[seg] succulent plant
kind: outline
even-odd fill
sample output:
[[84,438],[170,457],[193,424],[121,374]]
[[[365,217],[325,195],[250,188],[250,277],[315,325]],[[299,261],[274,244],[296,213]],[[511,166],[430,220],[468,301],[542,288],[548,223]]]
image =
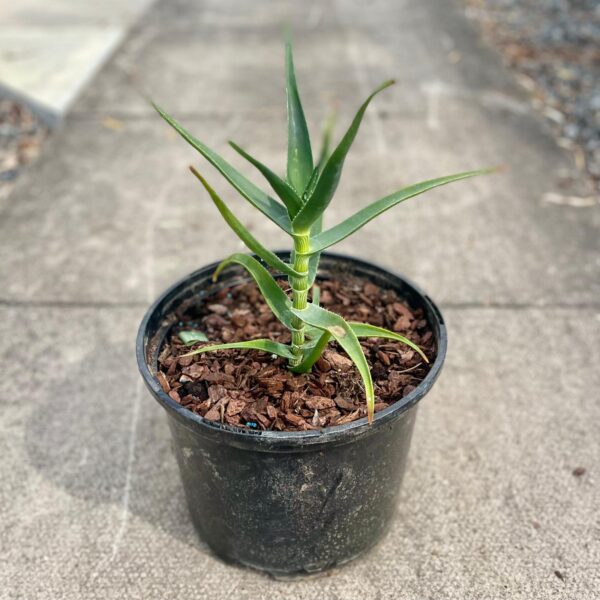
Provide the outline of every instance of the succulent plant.
[[[193,167],[189,167],[206,190],[224,219],[253,254],[274,271],[288,277],[290,295],[281,288],[272,274],[256,257],[237,252],[220,263],[214,274],[215,281],[225,266],[235,263],[246,269],[255,281],[267,304],[277,318],[291,333],[291,344],[287,345],[267,339],[205,345],[194,349],[189,355],[218,350],[237,349],[255,349],[286,358],[290,369],[297,373],[309,372],[329,342],[335,340],[354,362],[364,384],[368,418],[372,422],[375,402],[372,376],[358,338],[376,337],[399,341],[415,350],[427,362],[427,357],[417,345],[398,333],[364,323],[350,322],[319,305],[319,289],[315,282],[321,252],[351,235],[379,215],[400,203],[433,188],[492,171],[488,169],[460,173],[415,184],[381,198],[329,229],[323,229],[323,216],[334,195],[340,179],[345,159],[356,136],[367,107],[376,95],[394,83],[388,80],[375,89],[363,103],[339,143],[332,149],[332,120],[324,129],[322,145],[318,160],[314,162],[308,130],[295,76],[291,44],[288,40],[285,51],[285,60],[288,127],[287,173],[282,178],[233,142],[231,146],[263,175],[279,200],[261,190],[214,151],[201,142],[158,106],[154,105],[160,116],[221,173],[228,182],[249,202],[291,237],[293,245],[288,263],[260,243],[241,223],[198,171]],[[207,340],[200,332],[186,332],[183,341],[191,345]]]

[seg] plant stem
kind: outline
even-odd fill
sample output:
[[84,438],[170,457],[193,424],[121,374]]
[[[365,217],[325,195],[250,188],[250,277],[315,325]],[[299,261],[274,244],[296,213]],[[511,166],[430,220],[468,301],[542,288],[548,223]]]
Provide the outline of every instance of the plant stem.
[[[307,253],[309,249],[309,235],[294,235],[294,262],[293,266],[294,270],[301,274],[301,277],[290,277],[290,284],[292,291],[292,299],[293,307],[298,310],[302,310],[307,307],[309,286],[308,283],[308,267],[309,257]],[[302,347],[305,342],[305,325],[303,321],[295,316],[292,321],[292,349],[293,357],[290,361],[290,366],[294,367],[300,364],[302,360]]]

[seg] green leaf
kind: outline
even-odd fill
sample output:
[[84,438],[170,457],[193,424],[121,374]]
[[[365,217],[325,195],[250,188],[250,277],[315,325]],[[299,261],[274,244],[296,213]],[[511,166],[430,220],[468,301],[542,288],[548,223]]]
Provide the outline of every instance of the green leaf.
[[313,287],[312,294],[312,303],[318,306],[319,306],[320,302],[320,287],[316,285]]
[[197,177],[209,194],[214,203],[224,219],[233,230],[249,249],[263,260],[270,266],[292,277],[302,276],[294,270],[291,265],[286,263],[256,240],[248,230],[244,227],[211,187],[202,176],[194,167],[190,167],[191,172]]
[[[317,276],[321,253],[317,252],[310,255],[308,263],[308,284],[309,288],[313,286]],[[313,238],[322,232],[323,220],[323,214],[312,224],[310,237]]]
[[306,231],[316,219],[321,216],[329,204],[337,188],[341,175],[345,159],[357,133],[365,112],[370,102],[376,94],[393,84],[395,81],[387,81],[376,89],[361,106],[344,137],[328,159],[319,177],[312,193],[292,222],[294,231],[299,232]]
[[310,252],[320,252],[344,239],[362,227],[377,216],[403,201],[439,186],[475,176],[494,172],[495,169],[484,169],[475,171],[466,172],[430,180],[407,187],[381,199],[362,209],[337,225],[314,237],[311,241]]
[[368,364],[359,341],[351,327],[341,316],[328,311],[313,304],[309,304],[305,309],[299,310],[291,308],[291,312],[307,324],[327,332],[337,341],[355,364],[362,378],[365,388],[369,423],[373,421],[374,407],[374,388]]
[[194,330],[188,330],[179,332],[179,337],[185,345],[190,345],[199,342],[204,342],[209,341],[205,333],[200,331]]
[[306,197],[309,197],[313,191],[320,174],[322,171],[330,155],[330,147],[333,130],[336,119],[336,112],[331,112],[326,120],[323,133],[321,152],[317,163],[314,169],[306,189]]
[[309,372],[314,364],[319,358],[331,338],[331,334],[327,331],[323,331],[315,344],[311,345],[308,352],[300,364],[292,368],[292,372],[299,373],[305,373]]
[[299,194],[303,193],[313,171],[313,160],[308,129],[300,99],[295,75],[291,43],[288,39],[286,43],[286,56],[285,60],[286,72],[286,87],[288,122],[288,144],[287,179]]
[[430,362],[420,347],[406,337],[383,328],[364,323],[354,322],[350,322],[349,324],[356,336],[360,338],[363,337],[372,337],[389,339],[401,342],[408,346],[417,352],[426,363]]
[[316,277],[318,273],[318,268],[320,260],[320,253],[314,253],[309,257],[308,266],[308,285],[310,288],[314,284]]
[[190,356],[206,352],[212,351],[234,349],[253,349],[262,351],[289,359],[294,358],[289,346],[267,339],[258,339],[249,341],[235,342],[205,346],[201,347],[182,356]]
[[213,279],[215,282],[224,267],[230,264],[235,263],[244,267],[250,274],[256,282],[267,304],[273,313],[288,329],[292,329],[292,321],[293,315],[291,311],[291,302],[272,276],[263,265],[251,256],[239,253],[235,253],[220,263],[213,275]]
[[266,166],[250,155],[235,143],[231,141],[228,143],[243,157],[259,170],[285,205],[289,216],[293,218],[301,208],[302,204],[301,199],[292,187],[284,180]]
[[321,172],[330,156],[330,148],[332,136],[336,121],[336,112],[332,110],[326,119],[323,130],[321,151],[315,169],[317,173]]
[[193,147],[209,161],[231,184],[243,197],[286,232],[291,233],[290,220],[285,207],[266,194],[252,183],[216,153],[201,142],[186,130],[174,119],[167,114],[158,105],[153,104],[159,115]]

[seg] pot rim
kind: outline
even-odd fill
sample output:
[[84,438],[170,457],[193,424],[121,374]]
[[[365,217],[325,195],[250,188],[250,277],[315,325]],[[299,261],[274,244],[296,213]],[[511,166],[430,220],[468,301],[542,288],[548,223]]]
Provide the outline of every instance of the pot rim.
[[[152,372],[146,357],[148,339],[147,332],[151,320],[165,299],[174,294],[179,288],[183,288],[200,275],[214,270],[222,261],[216,261],[185,276],[162,292],[147,310],[139,327],[136,339],[136,355],[139,371],[148,389],[167,412],[185,426],[194,431],[223,438],[219,441],[246,448],[250,446],[255,449],[276,450],[297,450],[301,447],[334,442],[342,443],[352,441],[354,437],[373,434],[420,401],[429,391],[438,377],[445,359],[447,348],[447,331],[442,314],[430,297],[408,279],[389,269],[365,260],[341,253],[323,252],[321,256],[391,276],[402,281],[404,285],[421,298],[424,306],[429,309],[431,325],[437,342],[437,353],[428,373],[416,388],[406,396],[375,414],[371,426],[365,416],[350,423],[328,427],[319,430],[297,431],[248,430],[206,420],[199,415],[188,410],[172,399],[163,390],[157,378]],[[289,255],[289,251],[276,253]]]

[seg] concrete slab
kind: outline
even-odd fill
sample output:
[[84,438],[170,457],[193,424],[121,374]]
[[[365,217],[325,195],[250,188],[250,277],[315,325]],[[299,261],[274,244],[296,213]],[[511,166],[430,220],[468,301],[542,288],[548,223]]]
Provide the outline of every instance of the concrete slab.
[[[543,193],[562,189],[573,166],[515,92],[497,60],[481,49],[452,4],[433,1],[301,3],[271,2],[178,0],[157,6],[81,99],[65,128],[54,136],[36,167],[25,174],[8,202],[0,203],[0,363],[3,367],[0,421],[0,598],[264,599],[505,599],[596,598],[600,593],[600,541],[597,534],[599,381],[600,339],[598,211],[547,204]],[[420,409],[409,468],[396,519],[385,541],[360,561],[316,579],[285,583],[220,563],[196,537],[187,514],[163,413],[144,392],[134,364],[133,339],[142,313],[161,288],[196,267],[240,248],[184,167],[204,164],[151,113],[139,94],[149,87],[208,143],[221,151],[230,137],[281,170],[285,132],[280,92],[279,19],[298,15],[304,55],[328,71],[313,78],[304,62],[309,101],[319,117],[320,98],[311,97],[341,61],[354,67],[328,83],[343,90],[342,118],[347,118],[356,100],[391,65],[402,84],[367,117],[331,213],[332,222],[403,183],[483,164],[507,163],[508,174],[449,187],[400,207],[340,247],[407,273],[444,305],[450,336],[448,363],[439,384]],[[276,247],[285,239],[239,199],[231,204],[256,235]],[[254,64],[243,52],[258,51],[256,74],[266,78],[262,86],[239,90],[233,82]],[[202,107],[193,92],[200,72],[212,107]],[[452,63],[442,40],[450,36],[464,59]],[[235,197],[210,169],[203,169],[226,199]],[[240,114],[232,109],[247,91],[249,103]],[[230,150],[222,153],[250,173]],[[334,31],[331,44],[317,29]],[[212,71],[199,60],[206,49]],[[217,84],[229,93],[219,103]]]
[[[335,249],[359,254],[410,276],[442,303],[595,304],[600,296],[600,263],[582,258],[600,254],[599,215],[595,208],[581,209],[546,204],[544,194],[559,188],[561,171],[568,172],[569,162],[527,115],[519,115],[450,97],[440,109],[438,125],[428,127],[426,114],[419,119],[393,115],[366,122],[348,159],[342,183],[327,217],[331,225],[368,203],[404,185],[439,175],[495,164],[508,164],[508,173],[449,186],[405,203],[341,244]],[[73,119],[65,132],[57,135],[29,178],[16,190],[0,221],[0,276],[4,282],[1,299],[13,301],[33,298],[65,302],[141,302],[145,297],[143,259],[154,248],[152,271],[161,289],[196,268],[242,248],[236,236],[222,225],[219,215],[186,168],[190,163],[200,167],[257,237],[272,246],[287,247],[288,238],[242,199],[191,149],[171,133],[167,125],[157,118],[123,120],[116,131],[99,121]],[[224,142],[231,137],[274,167],[282,170],[285,151],[284,116],[253,114],[243,118],[217,115],[184,119],[189,128],[263,186],[262,181]],[[44,239],[44,244],[31,244],[33,239]]]
[[[597,566],[600,556],[600,543],[594,531],[600,481],[595,471],[600,444],[596,431],[600,408],[590,395],[600,384],[596,363],[600,360],[600,315],[599,311],[475,309],[446,310],[451,346],[447,366],[438,386],[423,403],[417,423],[408,473],[394,523],[383,543],[363,559],[320,578],[289,583],[276,582],[254,572],[225,565],[211,555],[193,533],[181,491],[164,414],[137,382],[131,344],[141,309],[120,309],[1,307],[0,312],[0,358],[8,366],[2,398],[2,448],[0,506],[3,533],[1,598],[50,598],[214,598],[385,599],[424,598],[592,598],[600,589]],[[581,478],[571,474],[579,466],[587,469]]]
[[124,29],[117,27],[82,26],[75,28],[69,25],[62,27],[2,27],[0,38],[0,69],[2,73],[0,84],[0,92],[3,96],[20,100],[26,104],[49,125],[56,125],[71,105],[78,94],[112,53],[123,38]]
[[50,125],[56,125],[64,116],[80,92],[96,73],[123,39],[127,30],[151,0],[111,0],[100,3],[81,2],[72,0],[60,0],[50,3],[39,0],[24,0],[16,3],[4,3],[0,9],[0,93],[4,96],[18,99],[26,104]]

